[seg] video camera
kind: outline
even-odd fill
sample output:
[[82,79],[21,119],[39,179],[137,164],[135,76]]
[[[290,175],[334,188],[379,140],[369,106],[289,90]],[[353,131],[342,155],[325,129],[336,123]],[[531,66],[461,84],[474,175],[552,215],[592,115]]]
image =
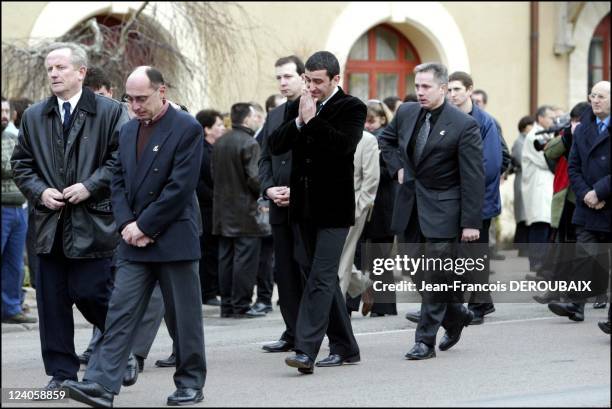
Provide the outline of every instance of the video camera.
[[542,151],[549,140],[557,136],[565,129],[571,126],[570,124],[571,120],[569,113],[564,115],[557,117],[553,120],[553,124],[550,128],[536,132],[536,138],[534,141],[534,148],[538,151]]

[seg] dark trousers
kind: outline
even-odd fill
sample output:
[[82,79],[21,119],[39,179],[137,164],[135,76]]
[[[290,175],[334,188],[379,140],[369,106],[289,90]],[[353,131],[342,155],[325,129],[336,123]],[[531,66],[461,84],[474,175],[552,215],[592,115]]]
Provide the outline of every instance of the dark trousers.
[[72,308],[74,304],[88,321],[99,328],[104,330],[108,306],[113,286],[110,258],[98,259],[69,259],[61,255],[40,255],[39,260],[39,273],[37,277],[36,295],[37,301],[42,355],[46,373],[59,380],[69,379],[76,380],[80,364],[74,348],[74,324]]
[[294,232],[289,224],[280,224],[276,225],[271,225],[272,229],[274,250],[274,277],[277,284],[281,314],[285,323],[286,328],[280,339],[293,344],[295,339],[297,318],[301,299],[305,284],[305,278],[301,271],[294,257]]
[[273,261],[274,253],[274,245],[272,236],[265,236],[261,238],[261,244],[257,277],[257,299],[256,301],[267,305],[272,305],[272,298],[274,283]]
[[550,231],[550,224],[541,222],[529,224],[529,231],[528,235],[529,239],[529,258],[530,270],[534,272],[540,272],[543,266],[544,261],[544,257],[547,251]]
[[[415,342],[422,342],[431,347],[435,346],[437,333],[441,325],[448,331],[455,331],[461,324],[465,316],[468,312],[461,302],[427,302],[429,297],[427,293],[422,293],[423,297],[419,322],[415,334]],[[417,207],[415,203],[407,228],[398,238],[404,243],[426,243],[439,244],[456,242],[458,238],[450,239],[443,239],[427,238],[423,236],[418,219]],[[423,274],[418,272],[413,278],[413,280],[419,288],[422,280],[431,283],[440,281],[430,273],[436,273],[427,271]]]
[[305,354],[315,360],[326,332],[329,338],[330,354],[336,354],[346,357],[350,357],[359,354],[359,348],[353,333],[349,315],[347,311],[344,297],[340,289],[338,275],[339,261],[348,232],[348,228],[318,228],[312,223],[293,224],[295,243],[295,256],[302,269],[306,274],[307,279],[299,308],[296,331],[295,350]]
[[[492,305],[492,300],[490,292],[486,291],[487,292],[472,292],[468,305],[468,308],[476,315],[483,315],[485,310]],[[487,250],[489,250],[489,230],[491,222],[491,218],[482,220],[482,227],[480,230],[480,235],[478,240],[473,243],[478,243],[487,244]],[[490,254],[488,254],[485,260],[485,268],[477,278],[475,282],[484,284],[489,283],[490,273]]]
[[516,224],[515,236],[513,242],[518,250],[518,257],[524,257],[528,256],[528,241],[529,229],[525,221],[523,221]]
[[609,284],[612,253],[612,233],[588,230],[581,226],[576,226],[576,233],[577,242],[576,247],[576,256],[572,271],[569,276],[570,280],[574,281],[587,280],[591,281],[591,292],[571,293],[567,294],[569,298],[575,301],[583,302],[589,297],[605,294],[608,289]]
[[159,282],[166,312],[167,325],[175,335],[177,367],[174,376],[174,382],[177,388],[203,388],[206,376],[206,370],[201,305],[201,296],[197,261],[189,261],[158,263],[142,263],[119,260],[117,264],[116,283],[109,305],[105,332],[102,340],[95,348],[84,376],[84,380],[97,382],[115,394],[119,393],[129,354],[133,347],[137,331],[157,282]]
[[220,294],[219,285],[219,264],[218,260],[219,254],[219,236],[212,234],[212,208],[202,208],[203,233],[200,239],[200,245],[202,257],[199,266],[199,273],[201,285],[202,301],[204,302],[214,298]]
[[219,245],[219,273],[221,296],[221,313],[229,313],[242,314],[249,310],[252,299],[254,284],[255,286],[260,250],[260,237],[228,237],[220,236]]

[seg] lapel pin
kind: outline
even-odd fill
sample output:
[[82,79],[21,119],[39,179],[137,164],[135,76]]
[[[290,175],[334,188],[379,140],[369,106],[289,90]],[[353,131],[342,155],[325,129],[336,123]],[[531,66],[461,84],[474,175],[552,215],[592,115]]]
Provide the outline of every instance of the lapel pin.
[[159,149],[159,145],[155,145],[153,149],[153,152],[157,152]]
[[441,130],[443,131],[440,131],[440,135],[443,136],[444,136],[446,131],[445,130]]

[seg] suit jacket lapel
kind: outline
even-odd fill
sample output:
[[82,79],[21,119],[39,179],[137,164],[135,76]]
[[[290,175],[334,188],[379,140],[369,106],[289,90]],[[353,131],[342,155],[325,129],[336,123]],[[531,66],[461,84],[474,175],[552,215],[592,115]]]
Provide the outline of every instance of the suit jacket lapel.
[[136,169],[137,163],[136,159],[137,137],[139,122],[136,120],[132,120],[123,126],[125,126],[125,130],[122,134],[120,142],[120,148],[121,164],[125,171],[124,181],[128,192],[129,192],[129,201],[132,202],[135,191],[133,184],[135,180]]
[[590,122],[588,125],[591,129],[589,133],[594,135],[595,136],[592,141],[591,145],[590,145],[588,154],[591,154],[594,149],[601,143],[608,139],[609,137],[609,131],[607,128],[605,132],[600,133],[597,125],[596,122]]
[[[147,175],[150,168],[157,156],[163,152],[163,146],[168,137],[171,135],[171,124],[176,113],[172,107],[168,107],[168,110],[165,115],[161,118],[154,131],[147,145],[144,149],[141,157],[136,166],[136,173],[134,181],[134,196]],[[133,149],[137,149],[135,145]]]

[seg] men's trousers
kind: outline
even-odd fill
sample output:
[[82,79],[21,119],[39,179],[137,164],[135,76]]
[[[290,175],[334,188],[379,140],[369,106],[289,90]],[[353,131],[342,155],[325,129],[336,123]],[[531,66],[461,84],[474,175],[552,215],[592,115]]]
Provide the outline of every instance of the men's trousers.
[[147,263],[118,260],[115,287],[109,304],[107,321],[103,339],[96,347],[84,376],[84,380],[97,382],[115,394],[119,392],[130,352],[134,345],[137,331],[157,282],[160,286],[165,308],[168,328],[175,334],[176,357],[177,363],[174,375],[174,382],[177,388],[188,388],[201,389],[205,383],[206,371],[202,318],[201,295],[197,261],[183,261],[160,263]]
[[[425,292],[421,293],[423,300],[420,308],[421,313],[415,334],[415,342],[422,342],[431,347],[435,347],[437,333],[441,325],[448,331],[455,331],[462,324],[464,316],[469,313],[459,298],[455,300],[459,302],[430,302],[430,294]],[[427,238],[423,236],[418,219],[417,205],[415,204],[406,230],[399,236],[401,243],[426,243],[432,246],[442,246],[446,243],[455,243],[458,239],[443,239]],[[437,283],[441,281],[445,281],[445,277],[441,277],[439,272],[432,272],[427,271],[418,273],[412,277],[416,285],[420,288],[422,279],[427,283]],[[420,257],[420,254],[411,254],[410,257]],[[447,294],[445,298],[455,298],[453,295]]]
[[270,225],[272,229],[274,249],[274,276],[277,284],[281,314],[285,323],[286,328],[281,337],[281,339],[293,345],[295,339],[297,318],[301,299],[305,284],[305,277],[302,273],[299,265],[294,257],[294,232],[288,223]]
[[39,255],[39,270],[36,293],[42,354],[45,369],[47,374],[59,380],[71,379],[76,380],[80,364],[74,348],[74,324],[72,307],[74,303],[88,321],[100,329],[104,329],[108,305],[113,287],[113,283],[110,258],[96,259],[70,259],[58,254]]
[[274,281],[273,264],[274,250],[273,236],[267,236],[261,237],[261,243],[258,267],[256,283],[257,283],[257,298],[256,302],[268,305],[272,304],[271,300],[273,293]]
[[21,306],[22,302],[22,287],[24,279],[24,252],[26,240],[27,224],[27,210],[19,206],[2,206],[2,232],[1,236],[2,272],[2,288],[1,292],[2,298],[2,317],[4,318],[13,316],[22,312]]
[[[484,316],[484,312],[492,303],[492,299],[490,291],[475,292],[475,291],[471,293],[468,308],[476,315]],[[490,248],[489,244],[489,236],[491,221],[491,219],[483,219],[479,239],[471,243],[479,243],[486,245],[487,253]],[[490,277],[490,253],[484,258],[485,269],[480,273],[474,283],[483,284],[489,283]],[[478,253],[477,257],[482,257],[482,255]]]
[[252,298],[257,272],[260,249],[260,237],[229,237],[221,236],[219,243],[219,274],[221,294],[221,313],[236,314],[242,314],[249,310]]
[[199,269],[200,280],[202,289],[202,298],[203,302],[215,298],[220,293],[219,286],[219,264],[218,260],[219,254],[219,236],[212,234],[212,208],[206,208],[202,207],[201,212],[203,227],[203,233],[200,237],[200,245],[202,257],[200,262]]
[[293,225],[296,240],[295,256],[307,277],[306,283],[299,308],[296,331],[295,350],[305,354],[315,360],[326,332],[329,338],[330,354],[337,354],[347,358],[359,354],[359,348],[354,336],[344,297],[340,290],[338,275],[339,262],[346,237],[348,233],[348,228],[318,228],[312,223],[305,222]]

